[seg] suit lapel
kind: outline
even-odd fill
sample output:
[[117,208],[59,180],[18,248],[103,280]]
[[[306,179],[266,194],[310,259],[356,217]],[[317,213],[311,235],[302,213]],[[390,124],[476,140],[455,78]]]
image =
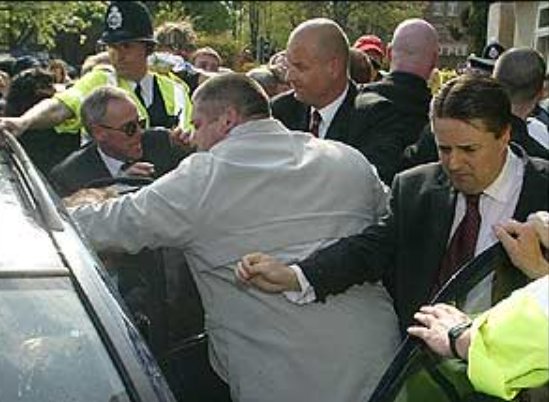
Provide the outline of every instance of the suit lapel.
[[432,213],[433,219],[425,223],[429,225],[427,236],[432,242],[432,247],[430,248],[429,257],[431,262],[428,266],[436,267],[436,271],[444,254],[449,237],[455,211],[455,206],[457,194],[441,167],[437,178],[437,182],[431,193],[431,201],[429,205],[432,207]]
[[521,155],[525,162],[525,166],[524,177],[520,195],[518,201],[513,218],[519,221],[525,221],[530,213],[542,210],[547,210],[549,203],[549,196],[548,189],[549,181],[547,177],[539,172],[531,160],[525,155]]
[[353,82],[349,82],[349,88],[346,97],[338,109],[329,127],[325,138],[327,139],[338,140],[344,142],[350,135],[349,131],[351,126],[351,120],[354,108],[354,103],[357,93],[357,87]]
[[97,149],[97,145],[95,143],[89,147],[85,154],[85,158],[83,158],[82,162],[82,173],[86,176],[87,182],[94,180],[109,177],[113,177],[102,159],[99,154]]

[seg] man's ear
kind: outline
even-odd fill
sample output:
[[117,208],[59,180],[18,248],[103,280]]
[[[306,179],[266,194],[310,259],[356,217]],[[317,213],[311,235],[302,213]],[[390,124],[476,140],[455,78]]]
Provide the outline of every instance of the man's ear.
[[100,127],[96,125],[94,125],[92,129],[93,132],[89,135],[98,143],[100,143],[105,141],[107,134],[106,130],[105,130]]
[[392,44],[389,43],[387,46],[386,53],[386,57],[389,62],[389,64],[392,60]]
[[233,107],[230,106],[225,110],[224,115],[222,118],[222,122],[227,132],[229,131],[236,126],[241,123],[241,120],[240,113]]

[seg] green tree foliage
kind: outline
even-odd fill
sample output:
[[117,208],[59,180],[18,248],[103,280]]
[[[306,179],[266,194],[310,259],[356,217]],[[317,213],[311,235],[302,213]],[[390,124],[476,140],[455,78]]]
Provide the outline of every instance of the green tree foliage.
[[213,34],[218,34],[229,31],[232,26],[230,11],[226,3],[221,1],[206,1],[202,2],[196,1],[175,1],[169,2],[163,1],[159,2],[153,1],[146,2],[154,17],[156,26],[165,21],[177,21],[183,19],[190,19],[194,27],[197,31],[206,32]]
[[311,18],[320,17],[330,18],[338,22],[346,32],[352,42],[362,34],[371,33],[378,35],[385,41],[389,40],[392,32],[398,23],[407,18],[422,16],[427,2],[405,2],[401,1],[385,2],[339,1],[261,1],[259,2],[238,2],[238,11],[245,17],[244,21],[234,20],[241,24],[233,30],[249,38],[250,47],[255,50],[259,36],[267,38],[276,49],[284,48],[289,34],[295,27],[303,21]]
[[467,35],[470,49],[476,54],[481,54],[486,41],[486,29],[488,17],[489,6],[490,2],[484,1],[472,1],[469,6],[461,15],[461,21]]
[[[428,3],[420,1],[402,1],[376,2],[339,0],[335,1],[145,1],[154,18],[155,26],[167,21],[190,20],[194,26],[201,44],[208,44],[217,47],[227,61],[237,59],[235,52],[243,53],[244,48],[255,57],[264,52],[264,41],[268,42],[271,52],[284,49],[289,34],[298,24],[307,19],[317,17],[328,17],[338,22],[346,32],[352,44],[362,34],[377,34],[383,41],[388,42],[396,25],[405,18],[421,17]],[[94,50],[94,45],[102,30],[103,17],[107,2],[103,1],[38,1],[22,2],[0,1],[0,42],[4,51],[17,48],[37,49],[42,48],[65,57],[79,53],[73,58],[77,64],[86,55]],[[471,38],[472,50],[480,52],[485,41],[487,2],[471,2],[471,6],[464,16],[466,33]]]
[[5,49],[10,50],[30,44],[47,49],[55,49],[57,36],[61,33],[72,33],[80,35],[80,44],[87,40],[86,31],[95,24],[99,24],[102,20],[106,4],[99,1],[67,1],[63,2],[55,1],[34,1],[22,2],[0,1],[0,27]]

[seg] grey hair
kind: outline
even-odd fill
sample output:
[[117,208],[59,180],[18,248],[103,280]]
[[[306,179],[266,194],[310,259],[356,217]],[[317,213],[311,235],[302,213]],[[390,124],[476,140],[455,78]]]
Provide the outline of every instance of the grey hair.
[[129,95],[123,90],[114,86],[106,85],[96,89],[86,97],[81,106],[80,113],[82,124],[88,134],[93,135],[92,126],[96,124],[102,123],[107,112],[107,107],[111,100],[126,100],[133,102]]

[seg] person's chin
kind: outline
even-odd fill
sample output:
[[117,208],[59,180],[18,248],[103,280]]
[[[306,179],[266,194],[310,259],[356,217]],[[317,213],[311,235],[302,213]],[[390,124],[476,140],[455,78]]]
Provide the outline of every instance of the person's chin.
[[141,147],[140,147],[137,149],[132,151],[131,154],[131,159],[136,160],[140,160],[143,156],[143,151]]
[[475,194],[479,193],[478,188],[478,184],[473,181],[470,175],[455,175],[450,178],[455,189],[462,193],[467,194]]

